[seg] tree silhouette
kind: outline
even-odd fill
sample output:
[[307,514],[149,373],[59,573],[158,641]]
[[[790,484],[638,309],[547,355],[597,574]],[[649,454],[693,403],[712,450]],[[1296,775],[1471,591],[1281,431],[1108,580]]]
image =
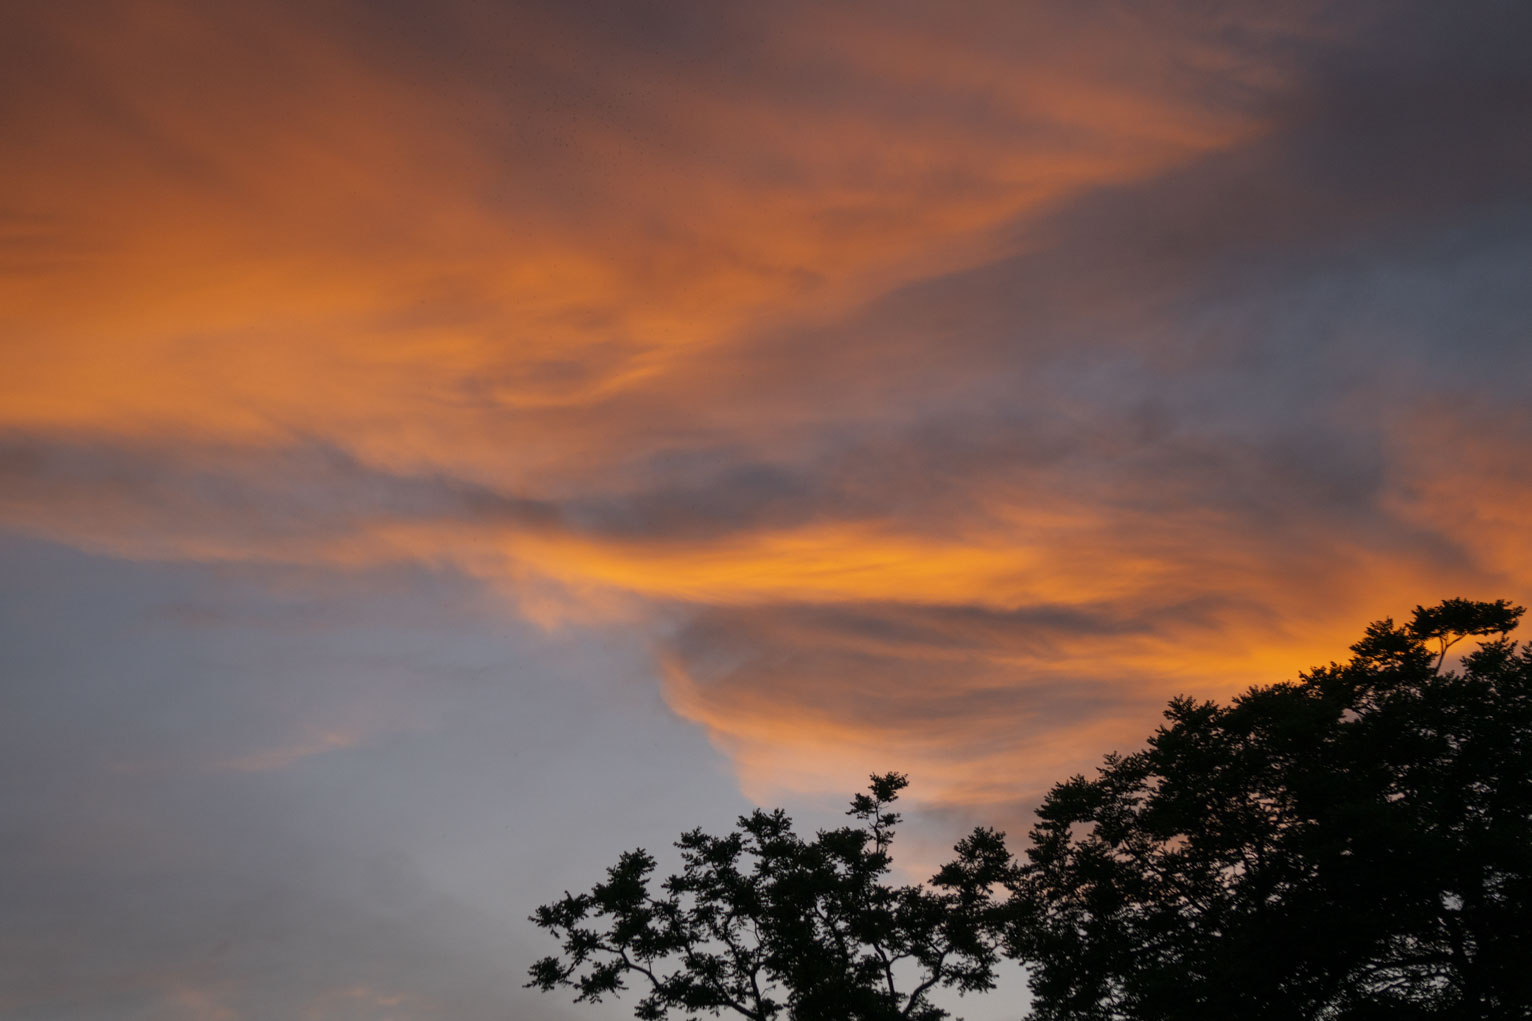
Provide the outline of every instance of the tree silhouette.
[[642,849],[624,854],[590,893],[566,896],[537,910],[531,920],[559,938],[563,955],[544,958],[531,967],[529,985],[546,991],[569,986],[579,1001],[597,1001],[637,984],[636,1017],[650,1019],[731,1012],[759,1021],[781,1017],[798,1021],[936,1021],[949,1015],[929,1000],[931,991],[942,986],[967,993],[992,988],[1005,919],[995,893],[1020,878],[1000,832],[978,828],[955,847],[956,857],[923,886],[891,886],[886,881],[897,814],[888,809],[908,780],[892,773],[872,777],[868,793],[855,795],[848,813],[858,824],[819,832],[811,841],[799,837],[783,811],[760,811],[740,818],[735,832],[719,838],[694,829],[678,841],[683,870],[652,889],[656,860]]
[[[851,803],[855,824],[800,838],[783,812],[753,812],[725,837],[690,831],[678,842],[683,869],[653,889],[655,859],[642,850],[626,853],[593,890],[539,908],[532,920],[559,937],[562,952],[532,966],[530,987],[574,989],[577,1001],[596,1001],[638,985],[638,1018],[733,1014],[761,1021],[935,1021],[948,1015],[929,1000],[936,988],[991,990],[1001,951],[1029,966],[1035,1021],[1168,1021],[1172,1019],[1532,1019],[1532,649],[1509,640],[1524,607],[1451,598],[1397,627],[1391,619],[1369,625],[1348,662],[1315,669],[1291,683],[1252,688],[1227,705],[1178,697],[1142,752],[1108,756],[1094,780],[1079,775],[1055,786],[1041,805],[1024,866],[1013,861],[999,832],[977,828],[927,885],[894,887],[887,882],[896,813],[888,810],[908,781],[900,774],[878,776]],[[1470,636],[1481,641],[1456,670],[1444,671],[1449,651]]]
[[[1057,1019],[1286,1018],[1532,1018],[1532,651],[1508,640],[1523,607],[1454,599],[1428,609],[1419,606],[1404,627],[1387,620],[1370,625],[1349,662],[1316,669],[1293,683],[1251,689],[1227,706],[1177,698],[1144,752],[1108,756],[1095,780],[1077,776],[1055,787],[1040,808],[1016,902],[1010,952],[1029,962],[1038,1021]],[[1458,672],[1441,672],[1448,650],[1469,635],[1484,639]]]

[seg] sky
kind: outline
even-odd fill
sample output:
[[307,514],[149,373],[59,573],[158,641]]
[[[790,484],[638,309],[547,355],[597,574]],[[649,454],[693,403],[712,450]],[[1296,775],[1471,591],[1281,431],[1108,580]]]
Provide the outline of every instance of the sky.
[[[625,1017],[520,990],[526,964],[552,948],[525,915],[638,845],[662,850],[684,828],[721,829],[758,803],[824,826],[871,771],[909,772],[905,873],[917,879],[969,825],[998,824],[1019,838],[1047,786],[1145,738],[1171,695],[1223,698],[1344,656],[1366,622],[1451,596],[1532,601],[1532,481],[1532,7],[1520,2],[1048,3],[379,2],[111,3],[11,4],[0,18],[0,967],[0,1017],[22,1021],[393,1021]],[[972,1020],[1020,1014],[1014,976],[998,997],[962,1005]]]

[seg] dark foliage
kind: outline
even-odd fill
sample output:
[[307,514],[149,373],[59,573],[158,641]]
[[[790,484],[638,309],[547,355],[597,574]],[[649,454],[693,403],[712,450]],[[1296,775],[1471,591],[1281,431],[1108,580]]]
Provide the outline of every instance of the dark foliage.
[[[1253,689],[1228,706],[1178,698],[1144,752],[1108,757],[1095,780],[1078,776],[1053,788],[1039,812],[1024,878],[1016,887],[1017,920],[1009,950],[1030,964],[1037,1019],[1301,1018],[1305,1019],[1532,1018],[1532,653],[1507,639],[1524,608],[1456,599],[1417,611],[1404,627],[1387,620],[1370,626],[1350,662],[1316,669],[1297,682]],[[1458,671],[1441,673],[1448,649],[1469,635],[1483,640]]]
[[900,1018],[935,1021],[948,1015],[928,998],[938,986],[967,992],[991,989],[1005,920],[993,892],[1018,881],[1017,867],[998,832],[979,828],[956,846],[956,857],[924,886],[888,886],[889,848],[899,816],[887,809],[907,783],[901,774],[872,777],[869,793],[856,795],[849,813],[859,824],[820,832],[811,841],[798,837],[785,813],[757,811],[739,819],[736,831],[720,838],[693,830],[678,841],[683,870],[652,889],[655,859],[642,850],[627,853],[588,894],[570,895],[537,910],[531,920],[560,939],[562,952],[533,965],[529,987],[575,989],[577,1001],[597,1001],[637,984],[640,996],[634,1013],[640,1018],[694,1017],[731,1011],[753,1019],[787,1018],[793,1021],[869,1021]]

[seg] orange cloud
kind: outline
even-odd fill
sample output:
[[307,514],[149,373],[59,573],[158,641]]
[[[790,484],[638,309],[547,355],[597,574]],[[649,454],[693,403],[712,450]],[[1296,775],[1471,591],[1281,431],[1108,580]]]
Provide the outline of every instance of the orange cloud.
[[171,991],[167,997],[173,1018],[183,1018],[187,1021],[238,1021],[241,1015],[208,990],[192,986],[180,986]]
[[354,747],[361,741],[361,735],[353,732],[332,730],[315,734],[300,742],[263,749],[228,760],[219,764],[220,768],[240,772],[263,772],[285,768],[301,760],[328,752]]
[[[610,457],[608,433],[567,419],[570,408],[585,416],[614,393],[704,371],[708,351],[766,320],[808,316],[993,250],[984,232],[1081,189],[1134,178],[1254,130],[1248,115],[1209,112],[1131,81],[1090,83],[1094,99],[1072,108],[1059,99],[1085,87],[1060,59],[1023,76],[962,69],[952,53],[921,71],[898,54],[866,60],[887,38],[828,53],[814,25],[764,44],[756,59],[786,75],[811,68],[843,79],[841,103],[781,95],[726,78],[713,90],[642,54],[595,52],[578,91],[555,69],[486,96],[482,82],[439,71],[422,89],[336,27],[165,6],[78,19],[33,12],[38,51],[18,67],[7,104],[16,154],[4,171],[12,270],[4,279],[3,425],[161,435],[191,430],[223,440],[269,444],[296,432],[329,437],[386,464],[442,464],[500,480],[509,472],[563,473],[573,459]],[[918,119],[869,97],[894,77],[901,89],[935,89],[942,98]],[[569,26],[543,19],[505,40],[520,55],[568,44]],[[994,102],[995,113],[966,123],[947,108]],[[1014,136],[1016,123],[1038,125],[1033,135]]]
[[[941,801],[1005,800],[1140,734],[1156,703],[1175,691],[1220,694],[1339,654],[1365,618],[1463,586],[1525,592],[1532,570],[1520,532],[1526,486],[1503,465],[1511,441],[1487,439],[1450,407],[1419,416],[1339,416],[1341,370],[1289,341],[1274,312],[1240,318],[1242,256],[1295,244],[1295,223],[1363,234],[1389,210],[1311,181],[1310,136],[1342,129],[1303,119],[1317,37],[1303,11],[1206,21],[1203,11],[1080,15],[1005,4],[951,13],[811,7],[786,18],[739,10],[689,25],[588,26],[553,8],[444,13],[440,36],[362,9],[197,10],[155,3],[79,16],[34,8],[1,54],[9,157],[0,170],[0,523],[117,555],[358,567],[403,560],[446,564],[487,581],[540,621],[581,614],[653,630],[673,705],[733,755],[749,788],[842,786],[871,766],[910,768]],[[233,769],[271,769],[360,739],[319,726],[286,745],[229,759]],[[1315,370],[1297,383],[1279,378],[1287,363]]]

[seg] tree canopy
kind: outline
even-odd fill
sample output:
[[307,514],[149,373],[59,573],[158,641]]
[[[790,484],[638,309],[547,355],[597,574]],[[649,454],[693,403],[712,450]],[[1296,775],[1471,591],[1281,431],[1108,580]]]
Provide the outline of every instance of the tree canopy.
[[[901,774],[877,775],[848,811],[856,823],[801,838],[784,812],[755,811],[723,838],[692,830],[678,842],[683,870],[654,887],[655,859],[642,850],[623,855],[601,884],[538,909],[532,920],[559,937],[562,952],[534,964],[529,986],[570,987],[579,1001],[595,1001],[637,985],[639,1019],[736,1013],[760,1021],[935,1021],[948,1015],[929,998],[937,988],[990,990],[1002,955],[1027,965],[1036,1021],[1168,1021],[1176,1018],[1503,1019],[1532,1017],[1532,651],[1509,640],[1524,607],[1451,598],[1399,625],[1388,619],[1368,626],[1349,661],[1314,669],[1292,682],[1252,688],[1227,704],[1177,697],[1143,751],[1109,755],[1093,779],[1078,775],[1055,786],[1042,802],[1021,864],[996,830],[977,829],[956,846],[956,856],[925,885],[895,886],[887,881]],[[1468,637],[1481,640],[1456,669],[1446,670],[1448,652]]]
[[566,896],[538,909],[531,920],[560,938],[563,955],[544,958],[531,967],[531,984],[546,991],[562,986],[576,990],[576,1001],[598,1001],[634,984],[640,987],[635,1016],[650,1019],[731,1012],[759,1021],[782,1017],[800,1021],[936,1021],[949,1015],[929,999],[936,987],[968,992],[992,988],[1005,917],[995,895],[1019,877],[1000,833],[979,828],[955,846],[956,856],[923,886],[889,884],[890,847],[900,816],[888,808],[908,782],[901,774],[873,776],[867,793],[855,795],[848,813],[858,824],[818,832],[812,839],[800,838],[784,811],[757,811],[740,818],[735,831],[719,838],[694,829],[677,842],[683,869],[654,888],[655,859],[642,849],[624,854],[590,893]]
[[[1096,778],[1075,777],[1055,787],[1040,808],[1015,906],[1017,921],[1009,951],[1031,965],[1036,1019],[1528,1017],[1532,1003],[1532,653],[1507,639],[1524,608],[1456,599],[1416,611],[1403,627],[1388,620],[1370,625],[1349,662],[1316,669],[1294,682],[1252,689],[1228,705],[1178,698],[1144,751],[1108,757]],[[1468,635],[1486,639],[1457,672],[1441,673],[1447,651]]]

